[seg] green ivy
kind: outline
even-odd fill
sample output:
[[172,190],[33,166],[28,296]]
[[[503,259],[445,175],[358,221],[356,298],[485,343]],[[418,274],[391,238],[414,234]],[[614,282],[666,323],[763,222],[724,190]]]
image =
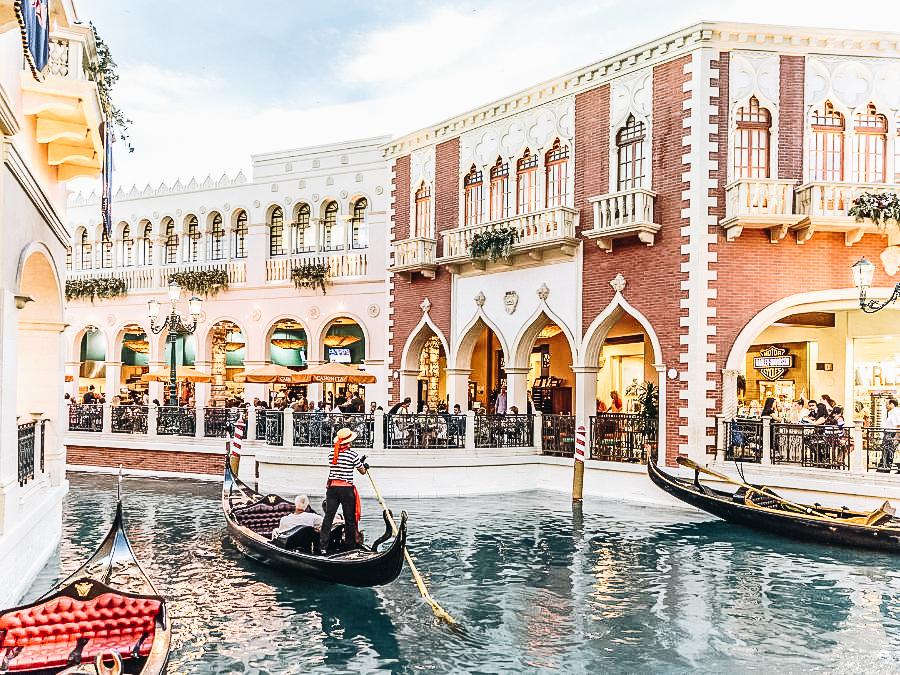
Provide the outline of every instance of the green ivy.
[[173,273],[168,276],[168,283],[174,282],[190,293],[202,294],[206,297],[217,295],[220,291],[228,289],[229,281],[227,272],[222,269],[210,269],[212,270],[190,271]]
[[326,284],[330,282],[331,268],[329,264],[325,263],[304,263],[291,269],[291,279],[297,289],[306,288],[320,288],[326,295]]
[[116,71],[116,64],[107,45],[100,37],[94,25],[89,23],[92,30],[96,49],[97,63],[87,60],[84,66],[90,77],[96,83],[101,104],[108,122],[114,123],[119,129],[118,133],[122,141],[124,141],[129,152],[133,152],[127,132],[131,120],[126,118],[121,110],[112,102],[112,89],[119,77]]
[[470,255],[473,260],[489,258],[493,261],[511,257],[512,247],[519,237],[516,229],[508,227],[506,228],[493,228],[477,233],[473,237],[469,246]]
[[890,192],[873,193],[865,192],[853,200],[851,207],[848,211],[848,215],[853,216],[857,222],[869,217],[881,231],[890,223],[900,224],[900,199],[896,193]]
[[103,299],[110,299],[127,296],[127,287],[124,279],[108,277],[98,278],[70,279],[66,281],[65,292],[67,301],[80,300],[90,300],[92,304],[96,298]]

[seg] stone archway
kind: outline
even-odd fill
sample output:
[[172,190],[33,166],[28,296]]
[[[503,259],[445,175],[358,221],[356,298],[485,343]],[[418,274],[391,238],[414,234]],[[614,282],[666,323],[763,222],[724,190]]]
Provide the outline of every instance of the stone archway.
[[[480,312],[464,331],[456,346],[454,357],[451,362],[451,372],[468,374],[466,393],[469,408],[490,408],[493,404],[502,382],[506,380],[506,363],[510,351],[500,331]],[[460,393],[458,385],[454,390],[458,397]],[[454,399],[451,403],[462,402]]]
[[511,366],[507,368],[510,403],[524,413],[527,409],[527,395],[530,390],[535,409],[546,414],[571,414],[575,411],[573,394],[578,390],[574,375],[576,352],[574,339],[568,327],[558,318],[552,315],[544,308],[539,308],[522,330],[517,338]]

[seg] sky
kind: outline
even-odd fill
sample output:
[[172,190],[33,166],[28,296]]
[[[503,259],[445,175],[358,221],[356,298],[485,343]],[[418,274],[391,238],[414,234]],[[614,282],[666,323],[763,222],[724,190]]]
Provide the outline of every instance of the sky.
[[[285,0],[260,3],[237,0],[73,0],[80,20],[93,23],[117,64],[119,79],[112,92],[114,102],[131,122],[127,132],[133,153],[121,141],[114,145],[113,190],[139,188],[236,175],[240,169],[250,179],[251,155],[358,138],[387,135],[398,137],[701,21],[733,21],[781,25],[900,31],[900,2],[876,0],[857,13],[846,0],[754,0],[705,2],[688,0],[479,0],[404,0]],[[69,184],[73,193],[99,190],[95,181],[78,180]]]

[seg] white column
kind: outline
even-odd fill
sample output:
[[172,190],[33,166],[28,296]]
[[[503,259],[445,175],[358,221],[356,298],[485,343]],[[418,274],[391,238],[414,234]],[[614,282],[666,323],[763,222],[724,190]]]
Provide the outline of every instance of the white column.
[[121,387],[121,367],[122,365],[120,361],[105,361],[105,397],[108,402],[111,402],[113,396],[118,395]]
[[156,437],[158,433],[157,431],[158,423],[158,407],[151,403],[148,407],[147,436],[152,437]]
[[261,411],[261,410],[251,405],[248,410],[247,428],[245,430],[245,441],[253,441],[257,440],[256,436],[257,422],[257,416]]
[[735,415],[737,411],[737,378],[740,373],[740,370],[728,369],[722,369],[722,414],[726,420],[732,419]]
[[247,284],[252,287],[261,287],[266,281],[266,262],[268,258],[268,243],[267,239],[268,231],[268,226],[264,223],[248,224],[248,233],[245,240],[245,249],[248,257],[244,259],[247,264]]
[[584,425],[586,429],[590,428],[590,417],[596,413],[596,405],[597,375],[600,366],[593,366],[571,366],[575,377],[575,426]]
[[520,414],[525,414],[527,411],[527,377],[529,372],[529,368],[521,368],[507,367],[505,370],[507,377],[507,413],[512,406],[516,406]]
[[472,409],[465,413],[466,417],[465,438],[465,451],[469,453],[475,453],[476,449],[475,442],[475,413]]
[[[400,370],[400,401],[409,396],[415,404],[417,400],[418,392],[418,387],[417,387],[419,372],[418,370]],[[411,407],[412,412],[416,412],[416,406]]]
[[194,409],[195,419],[195,438],[200,439],[205,438],[205,408],[199,404],[197,404]]
[[850,454],[850,472],[865,474],[867,471],[867,457],[863,445],[863,430],[861,422],[859,425],[854,425],[850,427],[850,432],[852,443],[852,450]]
[[283,412],[283,426],[282,447],[288,448],[293,447],[293,412],[290,408],[286,408]]
[[376,410],[374,414],[374,424],[373,445],[372,450],[373,454],[377,452],[384,452],[385,446],[384,430],[385,414],[384,410]]
[[111,424],[112,412],[111,414],[112,407],[111,403],[107,402],[108,403],[102,404],[102,433],[111,433]]
[[771,417],[766,416],[762,418],[762,437],[761,441],[762,447],[762,451],[761,464],[766,465],[772,465],[771,432]]
[[454,405],[459,404],[464,413],[468,408],[468,384],[471,373],[471,369],[448,369],[445,371],[447,380],[447,393],[450,399],[449,408],[452,411]]

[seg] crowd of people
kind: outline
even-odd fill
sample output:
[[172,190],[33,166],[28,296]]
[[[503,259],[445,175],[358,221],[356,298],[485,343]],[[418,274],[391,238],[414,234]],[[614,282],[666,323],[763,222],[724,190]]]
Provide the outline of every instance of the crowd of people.
[[737,416],[743,418],[756,418],[769,417],[773,423],[821,425],[843,427],[845,423],[843,406],[839,405],[829,394],[823,394],[818,401],[814,399],[805,399],[802,395],[792,402],[788,401],[787,396],[782,394],[778,397],[770,396],[765,399],[761,406],[757,400],[752,400],[748,405],[739,407]]

